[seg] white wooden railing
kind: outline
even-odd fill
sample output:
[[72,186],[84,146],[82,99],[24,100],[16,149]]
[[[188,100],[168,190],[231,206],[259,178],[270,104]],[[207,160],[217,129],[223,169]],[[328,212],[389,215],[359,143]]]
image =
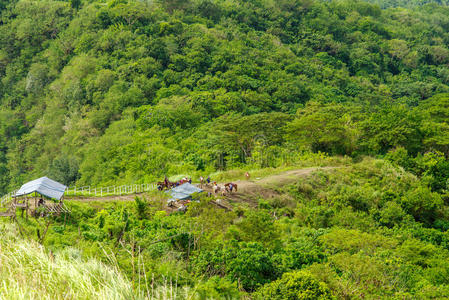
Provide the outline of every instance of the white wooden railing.
[[11,192],[1,197],[0,204],[2,206],[7,203],[9,203],[12,199],[13,195],[15,195],[16,191],[12,191],[14,192]]
[[137,193],[141,193],[155,190],[157,188],[156,184],[153,183],[149,184],[136,184],[115,186],[100,187],[86,186],[78,187],[76,186],[72,187],[68,187],[65,192],[65,196],[89,196],[94,197],[113,196],[130,194]]
[[[157,185],[153,183],[148,184],[136,184],[115,186],[100,187],[86,186],[78,187],[76,186],[72,187],[68,187],[65,191],[65,196],[80,196],[95,197],[114,196],[118,196],[152,191],[157,189]],[[13,194],[15,196],[16,190],[5,195],[0,198],[0,206],[3,206],[8,203],[13,199]]]

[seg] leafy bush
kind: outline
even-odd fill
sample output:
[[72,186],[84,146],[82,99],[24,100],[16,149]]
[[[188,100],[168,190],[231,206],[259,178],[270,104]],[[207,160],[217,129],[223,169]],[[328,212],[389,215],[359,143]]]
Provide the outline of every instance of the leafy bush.
[[436,216],[436,212],[442,207],[443,203],[440,195],[431,191],[428,187],[419,186],[409,191],[406,195],[401,198],[402,207],[416,219],[428,224],[432,224]]
[[238,289],[237,284],[227,280],[227,279],[216,276],[211,276],[206,282],[198,284],[195,288],[199,299],[204,300],[213,298],[214,299],[235,299],[239,298],[240,294],[241,294]]
[[284,273],[282,278],[265,285],[256,294],[256,299],[277,299],[281,300],[288,299],[286,300],[309,299],[333,299],[331,292],[325,283],[319,281],[310,273],[303,271],[296,271],[294,272]]

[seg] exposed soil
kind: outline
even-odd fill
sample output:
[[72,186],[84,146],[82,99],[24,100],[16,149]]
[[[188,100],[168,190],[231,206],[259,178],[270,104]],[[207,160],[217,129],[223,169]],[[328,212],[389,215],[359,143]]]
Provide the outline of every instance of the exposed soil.
[[[240,180],[233,182],[237,184],[237,191],[223,195],[220,191],[215,196],[216,200],[215,204],[219,207],[231,209],[233,203],[245,203],[251,207],[255,207],[259,204],[259,199],[270,199],[281,196],[277,189],[287,184],[295,183],[299,178],[308,176],[318,170],[328,170],[336,168],[334,167],[310,167],[312,168],[297,169],[284,172],[280,174],[272,175],[262,178],[252,178],[249,180]],[[68,200],[93,202],[110,201],[134,201],[135,197],[145,195],[145,193],[139,193],[137,194],[133,194],[117,196],[94,197],[72,196],[64,198]],[[205,191],[213,194],[212,185],[205,184],[202,187]],[[218,185],[224,190],[224,183],[219,183]]]
[[[295,183],[299,178],[308,176],[318,170],[328,170],[336,168],[334,167],[312,167],[310,168],[300,169],[287,171],[280,174],[272,175],[259,179],[258,178],[247,180],[240,180],[233,182],[236,183],[238,188],[237,192],[228,193],[224,196],[219,193],[216,196],[224,206],[232,206],[232,203],[246,203],[251,207],[255,207],[258,205],[259,199],[271,199],[281,196],[277,189],[287,184]],[[212,193],[212,186],[205,186],[202,188]],[[218,185],[223,189],[224,182]]]

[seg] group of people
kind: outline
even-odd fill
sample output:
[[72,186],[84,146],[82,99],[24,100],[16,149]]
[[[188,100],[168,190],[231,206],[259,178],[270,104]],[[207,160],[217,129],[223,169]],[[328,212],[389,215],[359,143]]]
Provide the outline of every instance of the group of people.
[[[200,176],[200,186],[202,189],[205,180],[203,176]],[[210,184],[211,180],[209,175],[206,180],[207,184]]]
[[190,184],[192,183],[192,179],[190,178],[185,177],[183,178],[177,182],[176,183],[177,185],[175,186],[181,185],[187,182]]
[[[157,183],[157,188],[161,191],[165,189],[170,189],[183,184],[187,182],[191,184],[192,182],[192,178],[189,178],[185,177],[180,180],[176,182],[170,182],[167,176],[165,176],[164,181],[160,182]],[[224,187],[220,187],[216,182],[213,182],[213,186],[212,186],[214,194],[217,194],[220,190],[222,194],[223,195],[227,193],[232,193],[234,190],[237,191],[237,184],[232,182],[228,183],[225,184]],[[201,189],[205,183],[208,185],[211,183],[211,179],[209,175],[206,179],[202,176],[200,176],[200,185]],[[249,172],[246,172],[245,175],[246,179],[249,180],[250,176]]]
[[187,182],[191,184],[193,179],[185,177],[178,181],[174,182],[169,181],[169,180],[166,175],[163,182],[158,182],[157,184],[157,188],[159,191],[163,191],[165,189],[170,189],[178,186],[183,184]]

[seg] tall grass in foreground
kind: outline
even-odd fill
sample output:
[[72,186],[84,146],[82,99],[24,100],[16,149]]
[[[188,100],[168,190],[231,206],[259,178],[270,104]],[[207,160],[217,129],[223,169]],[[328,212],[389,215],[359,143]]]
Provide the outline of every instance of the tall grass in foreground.
[[72,248],[56,254],[47,254],[44,248],[35,242],[21,239],[15,227],[11,225],[0,224],[0,298],[5,299],[132,299],[141,298],[134,294],[131,284],[116,268],[111,268],[96,260],[91,259],[86,261],[82,260],[79,251]]
[[124,299],[196,299],[195,291],[187,287],[182,288],[170,280],[166,280],[161,284],[155,286],[150,278],[146,291],[133,289],[132,284],[119,270],[116,266],[109,266],[95,259],[83,260],[80,251],[74,248],[68,248],[55,254],[47,252],[44,247],[33,241],[22,238],[15,225],[0,223],[0,299],[105,299],[109,300]]

